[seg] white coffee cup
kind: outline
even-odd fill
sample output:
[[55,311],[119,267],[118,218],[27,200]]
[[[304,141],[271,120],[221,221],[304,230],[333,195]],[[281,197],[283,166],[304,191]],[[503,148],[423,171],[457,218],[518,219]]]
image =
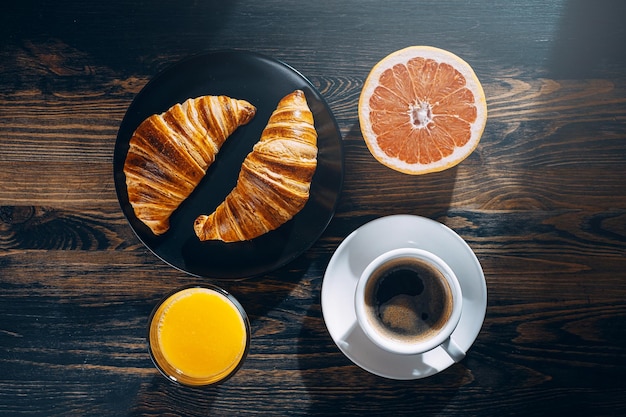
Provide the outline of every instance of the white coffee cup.
[[454,272],[441,258],[430,252],[415,248],[401,248],[386,252],[370,262],[361,275],[357,284],[354,302],[358,324],[369,339],[380,348],[396,354],[407,355],[422,354],[441,346],[456,363],[464,358],[465,353],[454,340],[452,335],[460,320],[463,305],[462,292],[459,282]]

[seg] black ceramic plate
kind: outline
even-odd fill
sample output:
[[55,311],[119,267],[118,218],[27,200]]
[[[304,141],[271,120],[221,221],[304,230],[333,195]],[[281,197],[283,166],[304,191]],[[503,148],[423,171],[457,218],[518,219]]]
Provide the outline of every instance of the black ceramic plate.
[[[114,154],[114,177],[117,194],[121,207],[132,228],[141,241],[157,256],[170,265],[195,276],[218,278],[233,278],[260,275],[285,265],[307,250],[321,235],[332,218],[343,181],[343,153],[341,136],[331,110],[320,94],[304,76],[286,64],[256,53],[240,51],[220,51],[191,58],[174,65],[158,75],[140,91],[128,109],[119,129]],[[136,218],[128,199],[123,166],[129,146],[129,140],[137,126],[150,115],[163,112],[176,103],[202,95],[224,95],[248,101],[257,107],[257,113],[249,124],[241,127],[226,141],[204,178],[188,199],[183,202],[170,218],[170,229],[162,236],[155,236],[148,227]],[[303,90],[313,114],[318,135],[318,165],[312,181],[309,201],[295,217],[277,229],[250,241],[227,243],[216,241],[200,242],[194,233],[193,223],[198,214],[210,214],[234,187],[244,158],[252,150],[280,99],[296,89]]]

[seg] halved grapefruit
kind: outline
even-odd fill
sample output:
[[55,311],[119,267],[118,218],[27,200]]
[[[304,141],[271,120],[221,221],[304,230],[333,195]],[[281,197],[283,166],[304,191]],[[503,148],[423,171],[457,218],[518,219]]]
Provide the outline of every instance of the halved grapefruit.
[[471,66],[451,52],[428,46],[413,46],[392,53],[375,65],[366,79],[359,99],[358,112],[362,135],[372,155],[381,163],[400,172],[414,175],[440,171],[457,165],[472,153],[480,141],[487,119],[487,107],[483,89]]

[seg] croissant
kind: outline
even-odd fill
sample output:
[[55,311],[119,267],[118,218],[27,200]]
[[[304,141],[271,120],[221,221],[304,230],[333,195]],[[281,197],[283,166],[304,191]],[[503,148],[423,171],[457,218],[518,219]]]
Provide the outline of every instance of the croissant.
[[236,186],[212,214],[197,216],[194,225],[195,233],[201,241],[210,240],[221,240],[225,242],[233,242],[253,239],[284,224],[303,208],[309,197],[310,184],[317,165],[317,133],[314,126],[313,116],[308,106],[303,91],[297,90],[282,99],[268,121],[260,139],[246,157],[241,168]]
[[173,106],[164,113],[152,115],[142,122],[134,132],[129,143],[130,147],[124,165],[129,200],[138,219],[148,226],[155,235],[164,234],[169,228],[169,217],[191,193],[202,179],[224,142],[238,127],[247,123],[255,116],[256,108],[248,102],[223,96],[201,96]]

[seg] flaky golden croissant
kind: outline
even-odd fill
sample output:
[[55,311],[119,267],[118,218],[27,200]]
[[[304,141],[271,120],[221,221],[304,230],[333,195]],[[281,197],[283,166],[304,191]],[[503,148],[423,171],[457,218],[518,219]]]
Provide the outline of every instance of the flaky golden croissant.
[[150,116],[140,124],[133,134],[129,142],[130,146],[124,165],[129,200],[137,218],[149,227],[155,235],[164,234],[169,228],[169,217],[192,192],[204,176],[208,167],[215,159],[216,155],[224,142],[238,127],[247,123],[255,116],[256,108],[248,102],[223,96],[201,96],[175,105],[163,113]]
[[212,214],[198,216],[194,224],[194,230],[200,240],[221,240],[225,242],[233,242],[253,239],[284,224],[303,208],[309,197],[310,184],[317,165],[317,133],[314,126],[313,116],[308,106],[303,91],[297,90],[282,99],[271,116],[263,132],[260,140],[246,157],[241,168],[236,186]]

